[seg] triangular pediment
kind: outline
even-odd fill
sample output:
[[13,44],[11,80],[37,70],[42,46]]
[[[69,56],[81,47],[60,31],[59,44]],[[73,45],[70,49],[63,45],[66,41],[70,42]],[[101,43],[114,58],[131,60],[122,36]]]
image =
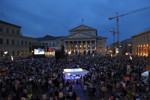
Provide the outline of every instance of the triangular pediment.
[[95,38],[95,36],[88,35],[83,33],[77,33],[70,35],[65,38],[68,39],[66,38],[70,39],[74,38],[73,39],[77,38],[75,39],[80,38]]
[[83,31],[96,31],[96,29],[83,25],[81,25],[79,26],[74,28],[70,30],[70,32]]

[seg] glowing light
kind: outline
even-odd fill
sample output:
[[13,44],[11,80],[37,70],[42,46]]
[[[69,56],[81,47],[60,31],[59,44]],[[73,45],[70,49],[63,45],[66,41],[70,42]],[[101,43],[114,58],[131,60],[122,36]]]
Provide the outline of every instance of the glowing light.
[[5,51],[4,53],[5,55],[8,54],[8,51]]
[[116,49],[116,53],[118,54],[119,53],[119,49],[117,47]]
[[128,44],[128,46],[131,46],[131,44]]
[[12,62],[14,59],[12,55],[11,58]]
[[77,68],[75,69],[64,69],[64,72],[80,72],[84,70],[81,68]]
[[68,53],[70,56],[71,52],[71,51],[69,51]]
[[128,51],[127,53],[126,51],[125,55],[129,55]]
[[112,53],[111,56],[112,57],[113,57]]
[[67,74],[70,76],[70,73]]
[[83,76],[89,72],[89,71],[86,70],[81,68],[73,68],[75,69],[71,68],[73,69],[64,69],[63,73],[65,77],[65,79],[80,79],[81,76]]
[[132,56],[130,56],[130,60],[132,60]]

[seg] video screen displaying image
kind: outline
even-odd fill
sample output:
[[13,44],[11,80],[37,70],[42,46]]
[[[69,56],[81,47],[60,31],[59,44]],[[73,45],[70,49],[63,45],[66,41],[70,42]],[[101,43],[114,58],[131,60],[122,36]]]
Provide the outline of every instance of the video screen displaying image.
[[45,51],[44,53],[44,49],[38,48],[39,49],[34,49],[34,55],[44,55]]

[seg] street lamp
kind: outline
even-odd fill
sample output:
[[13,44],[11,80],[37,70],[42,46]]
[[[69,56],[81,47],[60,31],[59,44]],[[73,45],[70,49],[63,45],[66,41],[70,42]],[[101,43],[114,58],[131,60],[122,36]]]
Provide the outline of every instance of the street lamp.
[[115,32],[114,28],[109,31],[113,33],[113,43],[115,43],[115,34],[118,32]]
[[3,54],[4,59],[9,60],[7,59],[8,53],[8,51],[4,51]]
[[7,55],[8,53],[8,51],[6,51],[5,50],[4,55]]
[[[119,48],[119,41],[117,41],[118,42],[118,44],[117,43],[115,44],[116,41],[115,37],[118,32],[115,31],[114,27],[113,29],[110,29],[110,32],[112,32],[113,33],[113,42],[115,46],[114,52],[118,54],[119,53],[119,50],[116,49],[118,47]],[[117,44],[117,45],[116,45]],[[118,46],[117,46],[118,45]]]
[[71,51],[69,51],[68,53],[70,56],[71,52]]
[[69,58],[69,66],[70,64],[70,59],[71,51],[68,52]]

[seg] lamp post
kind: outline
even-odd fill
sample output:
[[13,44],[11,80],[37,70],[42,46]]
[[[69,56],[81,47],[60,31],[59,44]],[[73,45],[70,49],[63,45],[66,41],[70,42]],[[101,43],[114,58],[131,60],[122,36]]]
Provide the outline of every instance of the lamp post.
[[8,51],[4,51],[3,56],[6,60],[7,58]]
[[6,51],[5,50],[4,55],[7,55],[8,53],[8,51]]
[[113,29],[115,28],[112,29],[109,31],[113,33],[113,42],[115,45],[115,50],[114,48],[115,54],[117,54],[115,53],[119,54],[120,43],[119,42],[119,38],[117,36],[117,43],[115,43],[116,41],[116,37],[115,39],[116,33],[118,36],[118,29],[117,32]]
[[115,43],[115,34],[117,34],[117,32],[115,32],[114,28],[109,31],[113,33],[113,43]]

